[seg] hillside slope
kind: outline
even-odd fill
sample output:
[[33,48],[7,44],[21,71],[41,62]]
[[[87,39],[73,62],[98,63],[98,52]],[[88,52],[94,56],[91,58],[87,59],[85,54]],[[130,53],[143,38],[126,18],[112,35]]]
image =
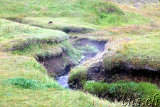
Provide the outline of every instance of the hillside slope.
[[[143,3],[147,0],[141,0],[140,7],[134,4],[138,0],[134,0],[130,4],[127,0],[122,2],[118,0],[109,1],[105,0],[40,0],[21,0],[0,0],[0,106],[3,107],[9,106],[13,107],[18,106],[32,106],[77,107],[104,107],[108,106],[117,107],[123,106],[121,102],[125,98],[130,98],[134,94],[141,98],[143,104],[147,98],[153,98],[156,93],[160,93],[159,87],[160,85],[160,79],[159,75],[160,69],[160,22],[160,4],[155,0],[151,3],[149,2]],[[100,42],[107,42],[104,52],[97,55],[94,59],[89,59],[78,66],[72,68],[69,77],[69,85],[73,88],[80,88],[80,90],[76,90],[66,89],[60,86],[51,76],[57,76],[69,65],[76,65],[82,57],[82,52],[76,47],[73,46],[76,41],[84,40]],[[82,47],[84,50],[95,51],[94,47],[87,46],[88,48]],[[53,63],[45,63],[39,60],[52,60]],[[50,71],[50,70],[47,66],[55,65],[54,69]],[[61,57],[61,63],[57,63],[57,58]],[[120,102],[110,102],[115,100]],[[160,98],[160,94],[156,98]]]

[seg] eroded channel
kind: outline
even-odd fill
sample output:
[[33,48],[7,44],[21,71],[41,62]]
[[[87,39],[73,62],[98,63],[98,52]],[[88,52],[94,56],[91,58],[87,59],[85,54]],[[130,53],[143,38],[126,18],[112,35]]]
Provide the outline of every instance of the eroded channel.
[[[83,57],[78,65],[81,64],[87,60],[94,57],[98,54],[99,54],[104,51],[105,47],[106,41],[95,41],[87,39],[81,39],[77,41],[76,42],[74,45],[75,48],[83,50],[82,51],[82,53]],[[76,67],[77,65],[76,66],[72,66],[68,65],[69,66],[66,66],[63,73],[56,77],[57,82],[63,87],[68,88],[69,88],[68,81],[69,74],[70,70],[72,67]]]

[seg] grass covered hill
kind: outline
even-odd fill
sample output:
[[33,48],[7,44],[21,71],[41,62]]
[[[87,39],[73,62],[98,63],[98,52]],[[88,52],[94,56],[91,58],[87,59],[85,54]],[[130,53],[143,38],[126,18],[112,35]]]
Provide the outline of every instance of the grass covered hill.
[[[98,81],[97,77],[99,74],[94,75],[92,81],[88,77],[89,68],[91,68],[92,63],[101,61],[106,74],[111,71],[116,67],[121,67],[124,63],[126,68],[130,65],[134,68],[146,69],[154,72],[159,72],[160,68],[160,48],[159,44],[160,38],[160,7],[158,3],[154,4],[149,3],[141,4],[141,6],[135,7],[133,3],[122,4],[111,0],[65,0],[0,0],[0,106],[3,107],[10,106],[8,107],[27,106],[48,107],[52,106],[57,107],[104,107],[108,106],[113,107],[120,107],[123,103],[115,102],[109,102],[115,100],[118,101],[122,101],[124,94],[128,95],[137,94],[144,101],[156,93],[160,93],[159,88],[159,78],[157,83],[152,82],[152,78],[147,78],[147,82],[142,79],[135,81],[130,76],[128,81],[121,81],[118,76],[112,75],[110,80],[118,80],[107,84],[106,75],[100,75],[103,79]],[[38,56],[46,58],[56,57],[61,55],[67,51],[66,55],[73,60],[76,61],[80,59],[81,52],[71,45],[73,38],[80,39],[85,38],[96,41],[107,41],[106,48],[102,56],[95,61],[92,59],[88,60],[89,64],[86,62],[72,69],[69,76],[69,82],[77,84],[83,87],[84,90],[74,90],[66,89],[60,86],[57,81],[47,75],[47,69],[36,60]],[[67,59],[63,57],[63,61]]]

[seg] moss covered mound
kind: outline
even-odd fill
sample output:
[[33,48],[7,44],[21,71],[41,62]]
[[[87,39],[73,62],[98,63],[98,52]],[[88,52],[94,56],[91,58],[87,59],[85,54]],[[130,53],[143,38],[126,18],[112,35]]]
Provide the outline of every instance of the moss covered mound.
[[[160,92],[159,88],[155,85],[148,83],[141,82],[139,83],[123,81],[119,81],[111,84],[107,83],[94,82],[90,81],[84,85],[84,90],[96,95],[100,97],[106,98],[112,100],[116,99],[120,101],[121,100],[125,101],[123,102],[125,103],[130,101],[131,104],[132,100],[134,103],[138,105],[140,104],[142,106],[146,106],[150,105],[155,106],[159,106],[160,104],[159,97],[160,99]],[[138,101],[136,100],[139,99]]]
[[8,50],[12,50],[23,49],[23,48],[28,46],[29,45],[41,44],[48,43],[59,43],[69,38],[69,36],[63,32],[54,30],[42,29],[43,28],[34,27],[27,25],[22,24],[10,21],[4,20],[5,19],[0,19],[0,26],[1,24],[0,32],[1,30],[0,37],[0,50],[4,50],[2,51]]

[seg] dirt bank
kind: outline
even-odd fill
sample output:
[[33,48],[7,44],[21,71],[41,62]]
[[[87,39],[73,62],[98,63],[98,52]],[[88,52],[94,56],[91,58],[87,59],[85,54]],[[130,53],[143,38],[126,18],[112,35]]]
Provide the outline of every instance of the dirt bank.
[[47,70],[49,75],[55,78],[59,84],[66,88],[68,88],[68,80],[70,69],[76,66],[77,65],[81,64],[87,60],[92,58],[96,56],[99,53],[103,52],[105,47],[106,41],[100,41],[92,40],[84,38],[79,39],[75,38],[70,38],[70,41],[73,47],[71,48],[74,48],[75,52],[74,54],[76,54],[76,51],[81,52],[79,61],[75,61],[79,63],[76,63],[72,60],[78,60],[76,59],[72,59],[75,57],[72,57],[70,52],[68,52],[65,50],[60,54],[56,55],[58,56],[45,57],[37,56],[39,58],[37,58],[40,63],[44,65]]
[[98,66],[93,67],[88,70],[87,75],[88,80],[102,81],[105,82],[109,83],[113,83],[120,80],[125,80],[139,82],[147,82],[155,84],[159,87],[160,87],[160,71],[154,71],[147,69],[140,69],[130,68],[123,65],[122,65],[118,67],[116,67],[110,70],[106,70],[100,63]]
[[71,62],[69,62],[69,58],[70,59],[68,55],[64,52],[62,54],[58,56],[54,56],[49,58],[45,58],[45,59],[39,57],[38,60],[40,63],[44,65],[47,70],[49,75],[55,77],[53,76],[58,76],[63,74],[64,70],[67,66],[73,66],[75,65]]

